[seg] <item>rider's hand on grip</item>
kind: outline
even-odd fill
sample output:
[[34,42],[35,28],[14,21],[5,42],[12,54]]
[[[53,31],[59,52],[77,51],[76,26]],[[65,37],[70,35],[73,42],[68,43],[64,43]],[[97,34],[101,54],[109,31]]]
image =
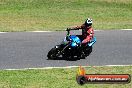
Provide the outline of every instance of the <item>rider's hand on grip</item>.
[[67,41],[71,41],[70,37],[68,35],[66,38]]
[[66,31],[70,31],[71,29],[72,28],[67,28]]

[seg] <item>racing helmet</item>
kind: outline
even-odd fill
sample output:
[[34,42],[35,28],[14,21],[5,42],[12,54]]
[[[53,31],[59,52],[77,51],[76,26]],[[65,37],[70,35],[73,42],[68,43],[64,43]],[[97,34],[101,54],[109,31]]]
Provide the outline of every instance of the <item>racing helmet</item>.
[[87,18],[85,22],[86,27],[87,26],[91,26],[92,24],[92,19],[91,18]]

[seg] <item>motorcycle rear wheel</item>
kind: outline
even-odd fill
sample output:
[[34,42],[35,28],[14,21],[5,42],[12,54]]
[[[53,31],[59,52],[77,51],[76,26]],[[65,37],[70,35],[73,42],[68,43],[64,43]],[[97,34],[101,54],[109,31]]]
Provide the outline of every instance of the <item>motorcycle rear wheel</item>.
[[87,56],[89,56],[91,54],[92,50],[92,46],[87,48],[86,47],[85,54]]

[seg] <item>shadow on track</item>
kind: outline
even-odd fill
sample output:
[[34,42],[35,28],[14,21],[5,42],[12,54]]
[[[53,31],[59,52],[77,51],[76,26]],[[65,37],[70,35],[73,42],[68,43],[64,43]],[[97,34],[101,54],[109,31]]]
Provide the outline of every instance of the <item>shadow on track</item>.
[[71,58],[67,58],[59,57],[55,59],[46,59],[49,60],[60,60],[71,61],[75,61],[83,59],[86,59],[84,58],[76,58],[78,57]]

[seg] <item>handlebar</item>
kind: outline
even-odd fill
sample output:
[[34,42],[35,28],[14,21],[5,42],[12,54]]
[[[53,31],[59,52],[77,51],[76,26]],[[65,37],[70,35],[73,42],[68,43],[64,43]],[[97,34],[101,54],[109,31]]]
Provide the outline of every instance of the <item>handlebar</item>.
[[76,29],[68,28],[66,29],[67,33],[66,37],[68,41],[76,43],[79,47],[81,44],[78,44],[76,41],[70,40],[70,32],[71,30],[75,30]]
[[68,27],[66,30],[67,32],[67,36],[70,36],[70,29]]

